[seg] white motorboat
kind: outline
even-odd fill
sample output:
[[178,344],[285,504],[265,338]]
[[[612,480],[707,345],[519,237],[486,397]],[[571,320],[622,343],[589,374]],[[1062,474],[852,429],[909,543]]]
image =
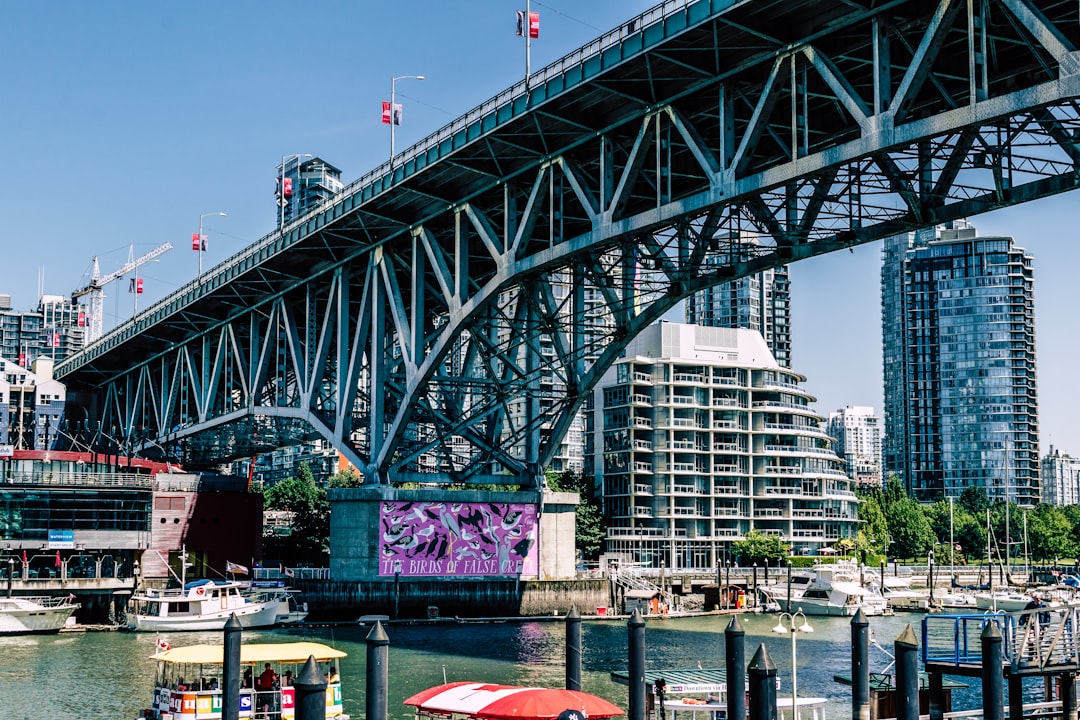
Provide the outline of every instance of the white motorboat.
[[308,606],[299,591],[283,589],[277,592],[278,606],[276,624],[294,624],[304,621],[308,615]]
[[[186,583],[182,588],[163,590],[146,589],[133,595],[128,605],[128,628],[140,631],[171,631],[216,630],[223,629],[230,616],[234,614],[244,628],[270,627],[277,624],[283,602],[276,592],[253,591],[248,585],[229,580],[214,580],[204,579]],[[287,600],[284,611],[288,612]]]
[[977,610],[976,600],[974,595],[969,592],[958,592],[954,591],[935,596],[935,604],[944,610],[953,611]]
[[987,593],[976,593],[974,597],[977,609],[1010,612],[1016,612],[1026,609],[1033,598],[1026,594],[1009,590],[1001,590]]
[[81,606],[77,603],[73,603],[71,596],[54,597],[42,596],[10,596],[0,598],[0,634],[38,634],[59,632],[73,612]]
[[877,586],[861,584],[858,564],[851,560],[839,560],[834,563],[818,563],[813,566],[813,578],[798,597],[793,592],[790,604],[785,593],[779,593],[773,597],[786,613],[801,609],[806,615],[823,616],[853,616],[860,609],[867,615],[884,615],[892,612]]
[[908,580],[904,578],[886,577],[882,594],[889,608],[895,611],[928,612],[930,608],[930,598],[928,592],[921,592],[912,589]]

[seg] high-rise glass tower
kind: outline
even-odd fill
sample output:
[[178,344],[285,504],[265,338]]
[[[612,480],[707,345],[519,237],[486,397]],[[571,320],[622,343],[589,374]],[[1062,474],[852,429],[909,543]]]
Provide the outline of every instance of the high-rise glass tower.
[[883,366],[885,406],[885,471],[900,474],[908,491],[920,501],[933,501],[942,496],[957,496],[967,486],[982,486],[992,500],[1008,499],[1026,506],[1039,502],[1039,468],[1032,258],[1009,237],[980,237],[966,222],[885,240],[882,274]]
[[[709,288],[687,298],[685,308],[686,323],[715,327],[752,329],[759,332],[764,338],[778,364],[786,369],[791,367],[790,281],[787,265],[775,268]],[[715,238],[722,249],[721,254],[711,261],[717,264],[727,264],[754,255],[759,243],[756,236],[743,234]]]

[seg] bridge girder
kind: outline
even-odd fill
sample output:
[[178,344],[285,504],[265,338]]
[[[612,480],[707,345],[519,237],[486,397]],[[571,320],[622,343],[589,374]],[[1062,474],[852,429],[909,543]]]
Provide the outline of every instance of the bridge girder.
[[75,430],[149,453],[179,454],[187,463],[222,462],[316,436],[330,441],[378,483],[444,477],[452,481],[535,485],[592,389],[637,332],[694,292],[778,265],[1076,188],[1080,180],[1080,31],[1076,3],[1023,0],[744,3],[703,0],[640,18],[563,63],[408,152],[386,175],[366,178],[333,204],[267,239],[57,368],[87,413]]

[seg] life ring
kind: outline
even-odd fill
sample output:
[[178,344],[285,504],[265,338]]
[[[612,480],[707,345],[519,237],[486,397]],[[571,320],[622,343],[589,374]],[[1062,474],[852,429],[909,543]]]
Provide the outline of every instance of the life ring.
[[205,593],[205,589],[202,587],[197,587],[195,590],[195,594],[198,596],[203,596]]

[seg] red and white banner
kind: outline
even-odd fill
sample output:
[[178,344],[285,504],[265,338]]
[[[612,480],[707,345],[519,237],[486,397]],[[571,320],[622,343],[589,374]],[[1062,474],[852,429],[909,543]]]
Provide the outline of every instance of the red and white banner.
[[86,327],[86,318],[84,312],[79,312],[78,315],[78,322],[77,320],[78,327]]
[[143,278],[131,278],[129,282],[129,293],[142,294],[143,292]]
[[292,196],[292,178],[286,176],[283,180],[283,197],[286,199],[290,199]]
[[207,236],[196,233],[192,233],[192,250],[205,252],[207,249]]
[[[539,36],[539,13],[531,10],[527,15],[528,25],[527,30],[529,39],[537,39]],[[525,36],[526,30],[525,22],[526,22],[526,11],[517,11],[517,23],[516,34],[519,36]]]
[[60,345],[60,333],[55,333],[53,339],[53,346],[55,347],[59,347]]
[[381,118],[382,124],[391,124],[391,116],[390,101],[384,101],[381,103],[382,107],[382,113]]
[[403,116],[403,105],[398,103],[393,104],[392,109],[389,102],[384,101],[382,104],[382,124],[388,124],[401,125]]

